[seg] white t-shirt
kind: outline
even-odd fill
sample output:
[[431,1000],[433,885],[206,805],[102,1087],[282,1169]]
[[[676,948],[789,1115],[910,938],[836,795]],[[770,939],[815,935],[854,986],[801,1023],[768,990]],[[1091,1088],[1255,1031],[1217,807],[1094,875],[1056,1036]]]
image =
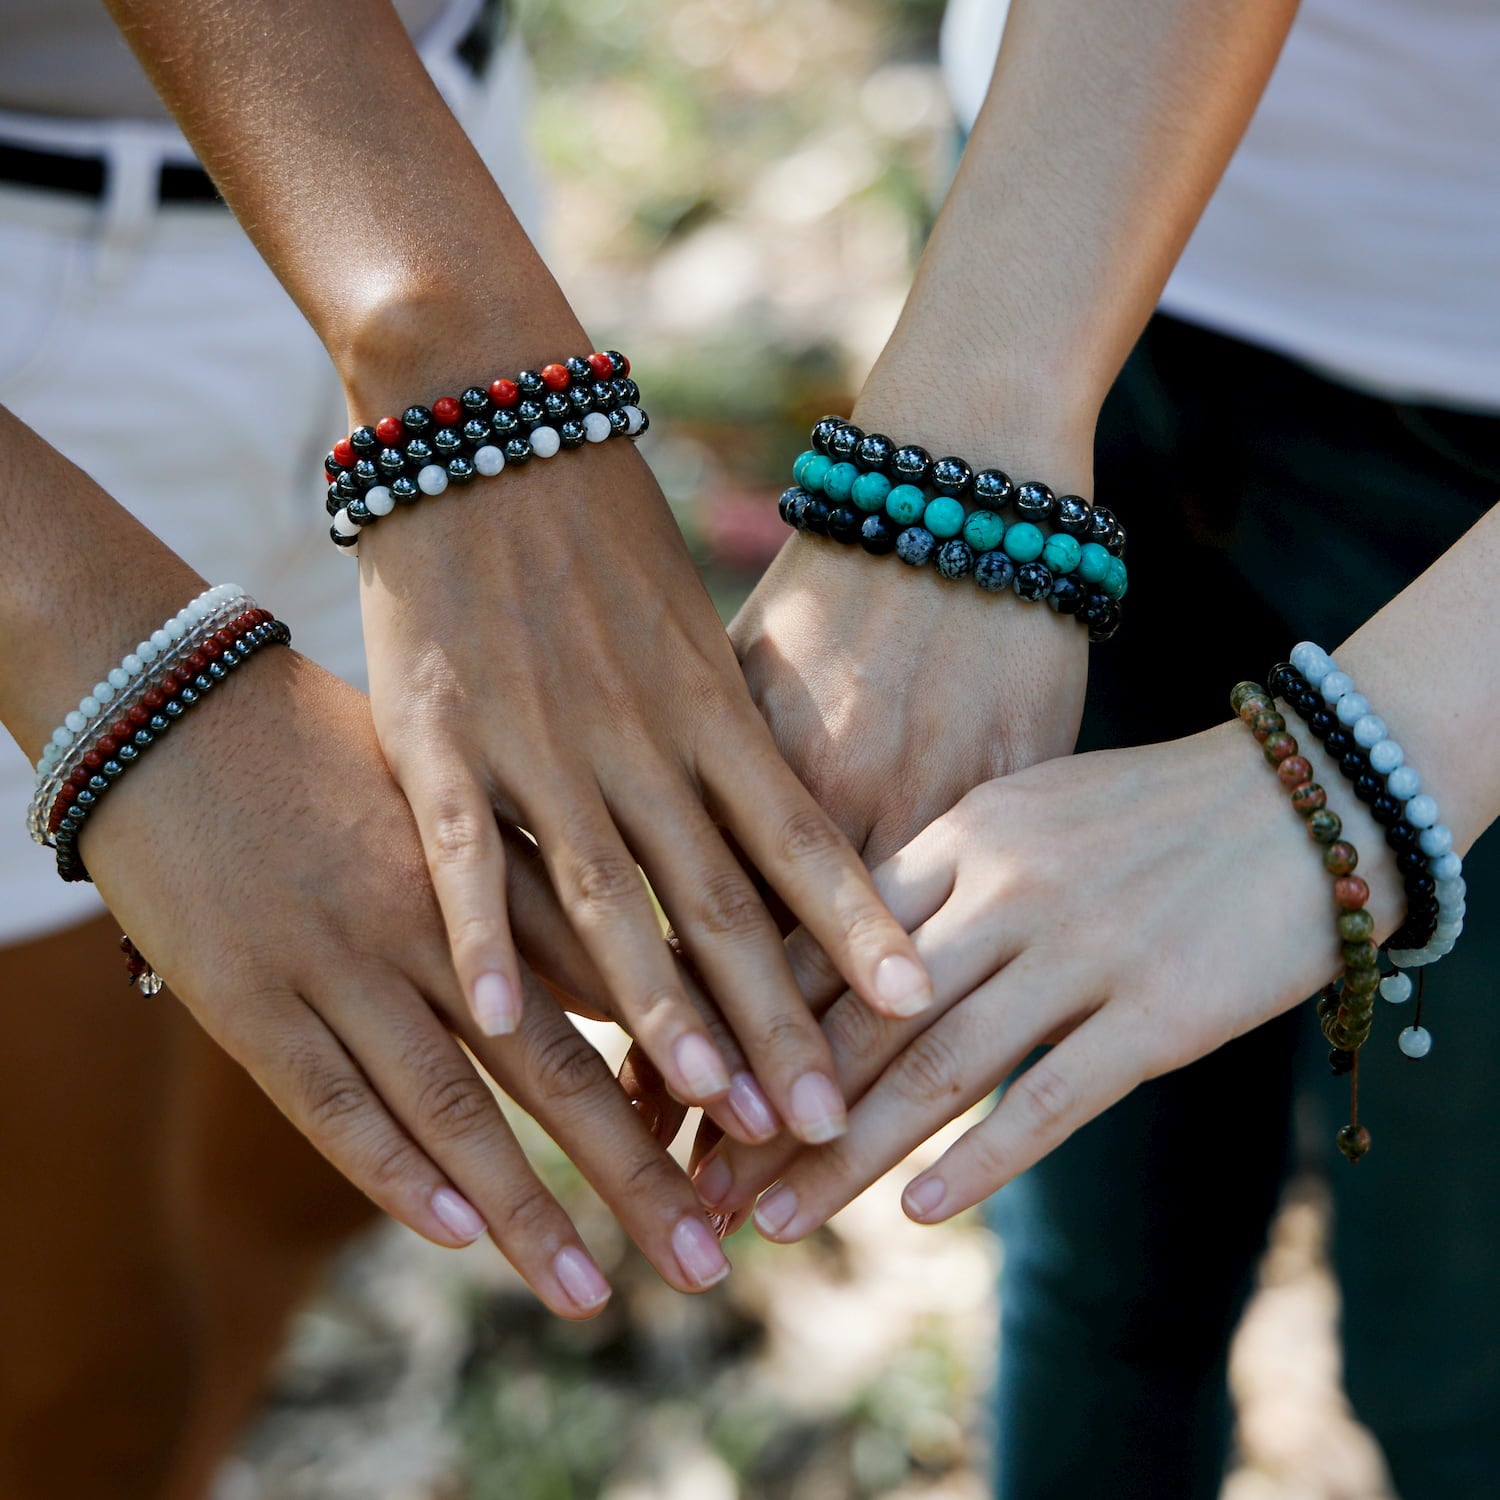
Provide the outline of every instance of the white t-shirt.
[[[1305,0],[1256,115],[1163,294],[1162,307],[1178,316],[1298,358],[1348,383],[1402,398],[1500,411],[1500,0]],[[961,121],[972,123],[987,90],[1009,0],[950,0],[943,36],[944,67]]]

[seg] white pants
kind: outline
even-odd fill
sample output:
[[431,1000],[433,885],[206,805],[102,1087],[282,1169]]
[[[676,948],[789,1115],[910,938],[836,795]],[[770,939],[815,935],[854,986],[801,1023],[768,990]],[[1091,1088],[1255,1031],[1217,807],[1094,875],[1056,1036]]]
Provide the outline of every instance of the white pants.
[[[291,625],[296,648],[358,686],[365,682],[355,566],[328,541],[321,459],[347,424],[337,380],[317,339],[224,207],[217,205],[157,205],[159,165],[193,160],[184,140],[172,128],[135,122],[55,120],[0,112],[0,141],[103,155],[108,163],[105,201],[0,184],[0,401],[85,471],[209,581],[239,583]],[[533,181],[521,151],[527,74],[524,59],[512,44],[498,52],[482,85],[453,58],[452,48],[475,14],[475,0],[458,0],[422,40],[423,57],[517,213],[534,236],[538,211]],[[0,735],[0,946],[87,921],[104,909],[94,887],[56,879],[50,853],[31,843],[23,825],[33,782],[32,766],[14,743]],[[92,682],[56,683],[58,720]]]

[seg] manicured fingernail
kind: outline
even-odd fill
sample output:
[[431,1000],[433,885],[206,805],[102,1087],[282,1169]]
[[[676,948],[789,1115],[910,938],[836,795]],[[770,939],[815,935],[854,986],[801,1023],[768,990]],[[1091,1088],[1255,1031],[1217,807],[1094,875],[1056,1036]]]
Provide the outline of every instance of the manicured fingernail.
[[913,1218],[922,1219],[932,1215],[940,1206],[946,1197],[947,1189],[941,1178],[929,1176],[916,1179],[908,1186],[903,1195],[903,1209]]
[[733,1184],[733,1173],[721,1156],[716,1153],[702,1160],[693,1178],[694,1185],[701,1200],[710,1208],[716,1208],[727,1196]]
[[557,1281],[575,1307],[581,1310],[591,1310],[603,1304],[611,1296],[611,1289],[602,1273],[587,1254],[578,1248],[569,1246],[560,1251],[554,1259],[553,1268]]
[[702,1219],[690,1216],[680,1221],[672,1232],[672,1246],[685,1278],[700,1289],[705,1289],[716,1284],[729,1274],[730,1266],[720,1247],[718,1239]]
[[767,1140],[776,1134],[779,1128],[779,1122],[767,1098],[752,1075],[742,1072],[735,1075],[731,1082],[728,1100],[729,1106],[745,1132],[757,1141]]
[[759,1231],[768,1238],[773,1238],[784,1231],[796,1215],[798,1200],[793,1190],[783,1184],[776,1184],[761,1197],[754,1211],[754,1220]]
[[679,1040],[674,1050],[674,1060],[678,1072],[691,1100],[696,1101],[725,1094],[730,1089],[730,1080],[723,1062],[716,1049],[705,1035],[690,1032]]
[[825,1074],[809,1073],[796,1080],[790,1091],[790,1102],[794,1125],[799,1136],[808,1143],[817,1144],[832,1140],[846,1132],[847,1120],[843,1100],[835,1084]]
[[475,1208],[460,1194],[452,1188],[444,1187],[436,1190],[431,1197],[431,1205],[434,1215],[455,1237],[467,1244],[472,1242],[485,1233],[487,1226],[485,1221]]
[[887,1014],[902,1018],[914,1016],[929,1008],[933,998],[930,980],[924,970],[910,958],[903,955],[889,955],[878,963],[874,972],[874,990]]
[[473,986],[473,1005],[476,1019],[483,1033],[489,1036],[499,1036],[513,1033],[520,1023],[521,1013],[520,998],[512,981],[504,973],[493,971],[480,975]]

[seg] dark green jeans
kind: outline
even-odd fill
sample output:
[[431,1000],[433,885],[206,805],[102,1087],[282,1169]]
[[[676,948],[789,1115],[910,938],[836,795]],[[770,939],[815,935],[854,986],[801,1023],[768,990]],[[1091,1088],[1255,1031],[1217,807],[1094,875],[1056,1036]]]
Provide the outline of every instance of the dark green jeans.
[[[1411,1010],[1380,1005],[1362,1065],[1362,1116],[1375,1137],[1371,1155],[1351,1168],[1329,1148],[1348,1090],[1330,1075],[1311,1007],[1299,1008],[1193,1066],[1145,1085],[996,1197],[991,1212],[1005,1245],[995,1470],[1000,1500],[1212,1500],[1218,1493],[1230,1436],[1225,1360],[1285,1178],[1297,1161],[1326,1162],[1336,1210],[1334,1257],[1345,1300],[1342,1332],[1347,1384],[1356,1409],[1384,1446],[1402,1500],[1493,1500],[1500,1495],[1500,1121],[1490,1099],[1500,1077],[1500,835],[1490,834],[1466,860],[1470,921],[1458,948],[1429,974],[1425,1019],[1435,1038],[1431,1056],[1417,1064],[1399,1056],[1394,1038]],[[1473,524],[1500,492],[1500,418],[1402,406],[1355,392],[1265,351],[1159,315],[1111,393],[1101,424],[1096,493],[1129,528],[1132,585],[1124,628],[1095,652],[1082,749],[1141,744],[1192,732],[1226,718],[1229,686],[1262,673],[1303,637],[1333,649]],[[1475,755],[1500,756],[1500,704],[1495,705],[1496,740],[1474,746]]]

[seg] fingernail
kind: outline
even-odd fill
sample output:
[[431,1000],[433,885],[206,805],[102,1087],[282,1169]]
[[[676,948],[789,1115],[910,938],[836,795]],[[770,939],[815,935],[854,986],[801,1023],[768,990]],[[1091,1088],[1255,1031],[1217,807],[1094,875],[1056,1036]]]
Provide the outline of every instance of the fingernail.
[[809,1073],[796,1080],[789,1093],[794,1125],[798,1135],[807,1143],[818,1144],[832,1140],[846,1132],[847,1120],[843,1100],[835,1084],[825,1074]]
[[887,1014],[902,1018],[915,1016],[928,1008],[933,998],[930,980],[921,966],[905,955],[889,955],[878,963],[874,972],[874,990]]
[[611,1296],[611,1288],[602,1273],[587,1254],[576,1247],[569,1246],[560,1251],[554,1259],[553,1268],[557,1280],[571,1302],[581,1310],[591,1310],[603,1304]]
[[761,1197],[754,1211],[754,1220],[759,1231],[768,1238],[773,1238],[784,1231],[796,1215],[798,1200],[793,1190],[783,1184],[776,1184]]
[[728,1100],[729,1106],[746,1133],[757,1141],[769,1139],[778,1132],[779,1122],[767,1098],[752,1075],[742,1072],[735,1075],[731,1082]]
[[733,1184],[733,1173],[721,1156],[716,1153],[704,1158],[693,1177],[694,1186],[701,1200],[710,1208],[717,1208],[727,1196]]
[[498,1036],[513,1033],[520,1023],[521,1011],[520,999],[515,987],[506,974],[496,971],[480,975],[473,985],[473,1006],[477,1022],[485,1035]]
[[672,1234],[672,1246],[685,1278],[700,1289],[705,1289],[716,1284],[729,1274],[730,1266],[721,1249],[718,1240],[705,1222],[698,1217],[689,1217],[679,1221]]
[[910,1216],[916,1218],[926,1218],[935,1212],[945,1199],[947,1190],[941,1178],[930,1176],[916,1179],[908,1186],[903,1195],[903,1207]]
[[674,1062],[688,1093],[694,1101],[723,1095],[730,1089],[730,1080],[725,1066],[716,1049],[705,1035],[690,1032],[679,1040],[674,1050]]
[[472,1242],[485,1233],[487,1226],[482,1216],[461,1194],[449,1187],[442,1187],[434,1192],[430,1201],[434,1215],[454,1236],[466,1244]]

